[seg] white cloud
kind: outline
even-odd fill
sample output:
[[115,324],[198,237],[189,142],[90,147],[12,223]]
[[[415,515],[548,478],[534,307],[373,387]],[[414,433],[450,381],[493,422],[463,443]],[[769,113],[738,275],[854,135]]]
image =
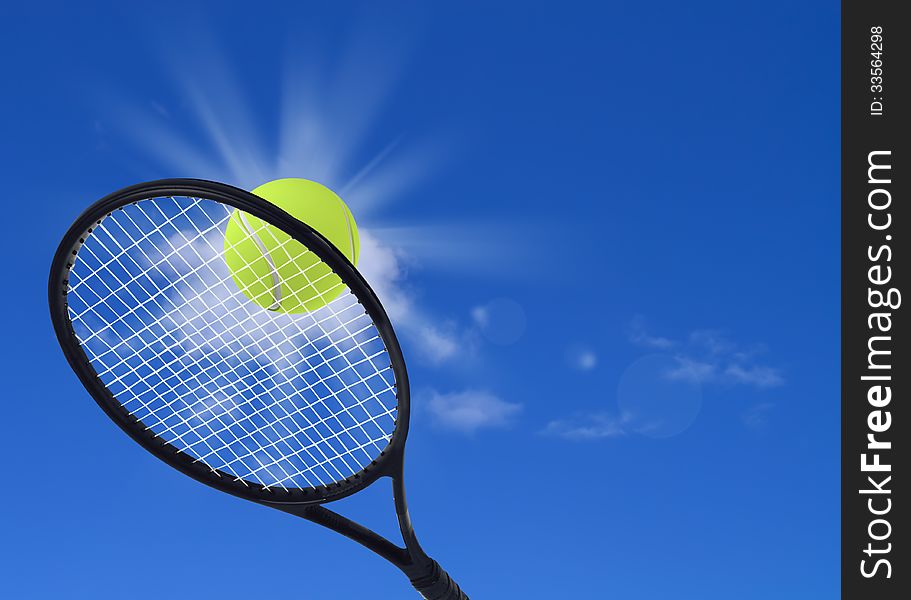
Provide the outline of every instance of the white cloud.
[[433,364],[439,364],[458,355],[460,350],[469,346],[461,344],[453,327],[441,328],[424,323],[417,326],[414,331],[417,335],[418,341],[426,359]]
[[500,428],[510,425],[522,410],[522,404],[506,402],[488,390],[471,389],[458,392],[442,393],[435,390],[430,390],[422,395],[424,404],[429,411],[435,424],[441,427],[464,433],[472,433],[483,428]]
[[749,386],[759,388],[777,387],[785,383],[784,377],[779,369],[759,363],[756,357],[765,349],[761,346],[749,346],[745,348],[727,337],[723,332],[709,329],[693,330],[680,342],[670,338],[652,335],[646,330],[644,319],[638,315],[632,321],[630,328],[630,341],[637,345],[671,352],[677,365],[665,373],[668,379],[699,384],[717,384]]
[[419,358],[435,365],[473,352],[474,347],[467,332],[460,332],[452,322],[436,322],[417,307],[413,295],[405,285],[407,257],[404,253],[382,243],[366,229],[359,230],[361,248],[358,269],[376,293],[396,328],[416,344],[420,352]]
[[697,330],[690,333],[689,338],[691,345],[701,348],[713,355],[728,355],[733,354],[736,350],[736,345],[726,338],[721,332],[714,330]]
[[674,359],[678,365],[664,374],[669,380],[686,381],[692,383],[704,383],[713,380],[717,375],[717,366],[714,364],[693,359],[686,356],[679,355],[674,357]]
[[645,347],[664,350],[672,348],[678,343],[668,338],[657,336],[649,336],[643,333],[639,333],[632,337],[632,341],[637,344]]
[[649,334],[646,330],[645,318],[636,315],[631,322],[629,330],[629,337],[631,342],[637,345],[652,349],[667,350],[676,346],[677,342],[669,338]]
[[774,407],[774,404],[766,402],[757,404],[749,408],[742,416],[743,423],[748,427],[752,429],[760,429],[768,423],[770,413]]
[[567,418],[553,420],[549,422],[541,433],[548,436],[553,436],[575,441],[587,441],[618,437],[626,434],[623,425],[625,419],[605,412],[594,412],[596,413],[577,414]]
[[412,309],[412,299],[402,286],[406,273],[403,265],[405,257],[390,246],[384,245],[366,229],[362,227],[358,230],[360,242],[360,257],[357,267],[379,298],[390,317],[394,321],[407,318]]
[[[653,334],[648,331],[643,317],[637,316],[631,321],[628,340],[637,346],[660,351],[650,356],[662,358],[661,366],[640,379],[636,389],[644,389],[645,406],[654,414],[656,407],[663,408],[655,415],[631,409],[619,397],[620,415],[605,411],[578,413],[549,421],[540,434],[575,441],[608,439],[635,433],[653,437],[667,437],[668,427],[683,424],[685,429],[696,415],[701,401],[701,387],[706,385],[727,386],[747,386],[764,390],[783,385],[786,380],[779,369],[758,362],[757,357],[765,349],[761,346],[742,346],[717,330],[699,329],[677,339]],[[597,355],[583,346],[574,346],[567,352],[569,365],[583,371],[597,366]],[[753,406],[742,415],[743,424],[751,428],[763,427],[774,404],[764,402]],[[691,385],[675,385],[676,392],[656,391],[653,386],[662,379]],[[686,399],[694,400],[690,404],[695,411],[681,413]],[[485,315],[479,312],[474,319],[482,319]]]
[[725,375],[736,382],[752,385],[763,388],[780,386],[785,382],[778,370],[768,367],[756,365],[746,367],[736,364],[732,364],[725,371]]

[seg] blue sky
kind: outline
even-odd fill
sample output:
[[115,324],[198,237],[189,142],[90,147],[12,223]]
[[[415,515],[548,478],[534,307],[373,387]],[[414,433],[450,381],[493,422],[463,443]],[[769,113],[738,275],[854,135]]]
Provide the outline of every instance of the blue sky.
[[[164,4],[143,12],[98,2],[93,9],[3,7],[4,22],[16,24],[0,41],[8,90],[0,99],[8,228],[2,242],[11,274],[2,296],[8,342],[4,351],[6,492],[0,503],[5,539],[0,559],[6,593],[18,598],[242,597],[272,589],[304,598],[406,598],[407,582],[380,559],[328,531],[200,486],[146,454],[104,417],[69,370],[52,334],[44,290],[52,251],[75,216],[94,199],[136,181],[175,176],[213,178],[250,188],[278,176],[309,177],[335,188],[349,203],[363,232],[362,267],[388,308],[402,339],[416,404],[406,461],[412,516],[424,545],[475,598],[834,598],[838,590],[839,7],[837,3],[605,3],[602,7],[464,4],[457,7],[265,4]],[[382,481],[338,510],[395,536],[388,487]]]

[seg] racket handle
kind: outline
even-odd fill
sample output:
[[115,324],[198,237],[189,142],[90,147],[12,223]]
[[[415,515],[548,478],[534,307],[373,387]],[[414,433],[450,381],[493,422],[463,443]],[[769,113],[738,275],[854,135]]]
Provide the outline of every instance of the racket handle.
[[411,578],[412,584],[425,600],[469,600],[468,596],[461,590],[456,582],[440,566],[436,561],[431,560],[431,563],[423,574]]

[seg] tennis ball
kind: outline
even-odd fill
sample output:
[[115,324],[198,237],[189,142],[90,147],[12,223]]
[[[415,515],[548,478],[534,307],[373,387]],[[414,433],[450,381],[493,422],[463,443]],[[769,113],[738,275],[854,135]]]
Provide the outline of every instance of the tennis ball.
[[[255,217],[238,209],[230,216],[224,239],[225,259],[233,280],[246,297],[262,308],[281,313],[302,313],[319,309],[338,297],[345,288],[340,278],[311,251],[282,231]],[[268,201],[316,230],[344,254],[353,265],[357,263],[359,252],[359,237],[354,217],[339,196],[321,184],[304,179],[288,178],[268,182],[254,189],[252,193]]]

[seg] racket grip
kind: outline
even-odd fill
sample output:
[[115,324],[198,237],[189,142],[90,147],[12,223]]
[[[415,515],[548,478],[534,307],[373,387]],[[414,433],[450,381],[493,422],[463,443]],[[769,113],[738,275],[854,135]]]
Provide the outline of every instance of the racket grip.
[[423,574],[411,578],[411,583],[422,596],[426,600],[469,600],[468,596],[461,590],[456,582],[440,566],[436,561],[431,560],[431,563]]

